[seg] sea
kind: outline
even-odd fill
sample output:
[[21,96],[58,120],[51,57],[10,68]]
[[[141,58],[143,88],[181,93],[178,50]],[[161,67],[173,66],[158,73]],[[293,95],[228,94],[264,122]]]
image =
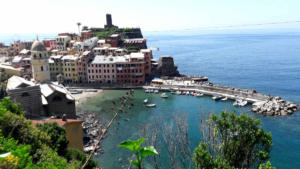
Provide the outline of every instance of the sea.
[[[147,39],[148,47],[159,47],[158,51],[153,52],[155,60],[164,55],[172,55],[180,73],[191,75],[203,75],[208,77],[210,81],[217,84],[255,90],[262,93],[281,97],[287,100],[300,104],[300,31],[276,30],[251,30],[180,31],[174,32],[147,32],[143,34]],[[117,146],[121,142],[129,139],[148,138],[144,145],[154,145],[160,154],[157,158],[160,168],[171,168],[171,159],[167,150],[174,140],[163,136],[154,144],[153,137],[157,132],[161,135],[170,128],[176,126],[176,118],[181,117],[182,121],[187,120],[188,136],[189,147],[192,152],[202,139],[200,129],[200,121],[211,113],[219,113],[224,110],[247,114],[261,120],[261,124],[264,130],[271,133],[273,144],[270,161],[278,169],[300,169],[300,111],[289,116],[281,117],[268,117],[252,113],[249,106],[239,108],[232,106],[233,101],[216,102],[209,97],[197,97],[166,94],[170,97],[164,100],[157,94],[147,94],[142,90],[136,90],[132,100],[133,106],[120,115],[113,124],[101,145],[103,152],[94,157],[103,169],[124,168],[129,168],[129,160],[133,158],[130,152]],[[77,108],[78,111],[89,112],[95,112],[101,121],[108,122],[119,105],[114,105],[112,101],[119,103],[119,97],[125,95],[127,91],[123,90],[106,90],[103,94],[91,99]],[[144,162],[145,168],[154,168],[153,158],[147,158]],[[148,98],[149,102],[158,105],[154,108],[146,108],[143,104],[144,98]],[[182,166],[178,168],[188,168],[188,166]]]

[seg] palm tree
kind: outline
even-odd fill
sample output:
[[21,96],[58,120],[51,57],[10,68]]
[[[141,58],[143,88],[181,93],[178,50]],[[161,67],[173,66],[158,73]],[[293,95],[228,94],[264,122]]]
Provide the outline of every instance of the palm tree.
[[77,23],[79,34],[80,36],[80,29],[81,23],[79,22]]

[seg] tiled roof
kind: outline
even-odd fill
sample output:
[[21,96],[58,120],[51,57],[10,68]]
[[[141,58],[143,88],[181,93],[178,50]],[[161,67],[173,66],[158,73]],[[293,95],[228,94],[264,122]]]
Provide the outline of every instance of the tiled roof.
[[31,120],[33,125],[34,125],[34,126],[38,124],[49,123],[55,123],[55,122],[60,126],[64,126],[69,123],[80,123],[84,122],[82,120],[72,119],[68,119],[65,121],[64,121],[61,119],[48,119],[44,120]]

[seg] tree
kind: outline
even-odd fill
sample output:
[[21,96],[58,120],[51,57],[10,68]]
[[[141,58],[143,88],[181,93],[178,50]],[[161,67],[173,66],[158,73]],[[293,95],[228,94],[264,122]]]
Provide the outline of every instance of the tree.
[[57,125],[59,124],[55,123],[45,123],[43,124],[37,124],[37,126],[36,127],[42,131],[48,134],[49,137],[50,135],[50,139],[51,141],[49,145],[51,148],[56,149],[58,154],[61,155],[65,155],[67,148],[68,142],[69,142],[66,137],[66,134],[65,129]]
[[223,111],[219,116],[211,114],[210,118],[205,122],[202,121],[201,126],[201,132],[203,140],[200,144],[194,151],[193,161],[197,169],[198,168],[207,168],[216,167],[216,165],[223,164],[227,167],[238,168],[258,168],[260,164],[265,163],[269,158],[272,145],[272,139],[271,134],[264,131],[261,126],[261,121],[245,114],[239,116],[234,112],[230,113]]
[[[85,162],[87,158],[86,153],[85,155],[82,151],[75,149],[68,149],[66,154],[65,156],[68,161],[73,161],[75,160],[80,162],[80,166]],[[89,160],[86,166],[85,165],[85,169],[92,169],[96,167],[97,165],[97,163],[93,160]]]
[[131,151],[135,154],[137,160],[133,161],[134,160],[130,161],[131,164],[137,167],[140,169],[142,168],[142,160],[146,157],[150,155],[158,155],[158,153],[153,146],[144,147],[140,147],[141,145],[145,140],[144,138],[140,139],[135,141],[129,140],[121,142],[118,146],[118,147],[122,147],[127,149]]

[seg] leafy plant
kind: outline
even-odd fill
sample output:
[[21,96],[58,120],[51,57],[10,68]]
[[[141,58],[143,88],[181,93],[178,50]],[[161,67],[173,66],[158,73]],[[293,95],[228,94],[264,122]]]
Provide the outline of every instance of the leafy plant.
[[270,153],[272,145],[272,138],[270,133],[265,132],[261,126],[261,121],[245,114],[238,115],[234,112],[230,113],[224,111],[219,115],[211,115],[209,120],[201,125],[201,131],[203,140],[197,148],[195,148],[193,161],[197,169],[198,168],[213,168],[221,162],[232,167],[237,168],[258,168],[260,164],[265,163],[269,158]]
[[134,165],[140,169],[142,168],[142,166],[141,164],[143,159],[148,156],[151,155],[158,155],[158,153],[154,147],[153,146],[141,147],[141,144],[147,139],[142,138],[140,139],[135,141],[129,140],[121,142],[118,146],[118,147],[122,147],[127,149],[131,151],[135,154],[137,160],[133,161],[133,160],[129,162],[133,165]]

